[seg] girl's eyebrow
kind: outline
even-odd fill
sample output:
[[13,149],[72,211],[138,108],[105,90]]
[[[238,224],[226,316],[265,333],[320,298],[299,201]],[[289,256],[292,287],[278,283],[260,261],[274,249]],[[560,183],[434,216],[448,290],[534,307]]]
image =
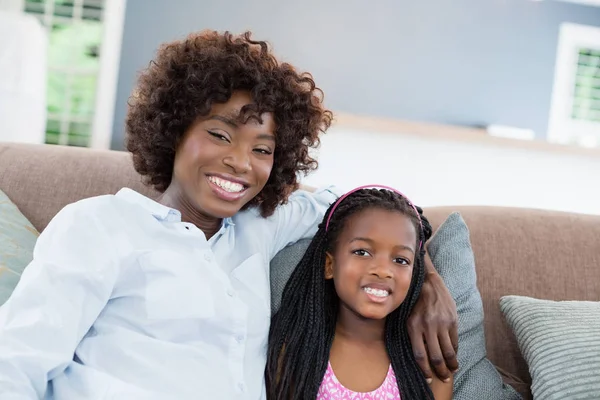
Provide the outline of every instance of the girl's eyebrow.
[[359,237],[354,237],[348,242],[351,243],[355,241],[364,241],[369,243],[373,243],[373,240],[369,238]]
[[395,246],[400,249],[409,251],[414,254],[415,254],[415,253],[414,249],[409,246],[403,245],[397,245],[399,246]]
[[[354,237],[347,243],[351,243],[355,241],[363,241],[372,244],[375,242],[372,239],[363,237]],[[410,251],[411,253],[415,254],[415,250],[412,247],[404,245],[398,245],[394,247],[404,250]]]

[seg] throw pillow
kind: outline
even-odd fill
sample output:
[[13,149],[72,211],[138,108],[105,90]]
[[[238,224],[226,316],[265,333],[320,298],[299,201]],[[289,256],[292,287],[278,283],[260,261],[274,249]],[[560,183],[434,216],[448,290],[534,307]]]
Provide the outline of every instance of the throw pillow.
[[23,215],[4,193],[0,190],[0,306],[9,298],[17,284],[24,269],[32,260],[35,243],[39,234],[33,226]]
[[282,294],[286,284],[292,273],[297,265],[301,260],[309,245],[311,240],[305,239],[299,241],[294,244],[287,247],[280,251],[272,260],[270,264],[271,305],[272,316],[274,315],[280,307]]
[[445,283],[457,305],[459,348],[457,356],[459,364],[459,369],[454,377],[454,400],[505,400],[522,398],[512,387],[503,383],[502,378],[494,366],[486,357],[485,339],[483,322],[484,318],[483,304],[477,287],[475,261],[471,245],[468,227],[459,213],[452,213],[433,235],[428,244],[428,251],[435,267]]
[[[504,384],[501,377],[493,365],[486,357],[485,341],[483,326],[483,305],[477,288],[474,258],[471,247],[468,228],[459,213],[452,213],[436,232],[428,244],[428,251],[438,272],[443,279],[457,304],[459,323],[459,349],[457,357],[461,368],[455,375],[454,392],[454,400],[516,400],[521,399],[520,395],[509,386]],[[271,262],[271,302],[273,314],[279,307],[283,289],[293,270],[303,255],[310,241],[304,240],[281,251]]]
[[528,365],[532,381],[531,389],[534,398],[551,400],[558,399],[598,399],[600,393],[600,302],[576,301],[551,301],[519,296],[505,296],[500,299],[500,307],[516,337],[521,351]]

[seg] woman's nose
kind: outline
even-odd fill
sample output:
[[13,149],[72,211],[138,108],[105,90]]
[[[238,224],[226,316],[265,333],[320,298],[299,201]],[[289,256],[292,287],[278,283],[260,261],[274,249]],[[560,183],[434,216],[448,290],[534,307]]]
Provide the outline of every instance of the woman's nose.
[[242,148],[242,146],[238,146],[238,148],[231,149],[231,152],[224,157],[223,162],[228,166],[234,170],[238,174],[242,174],[247,172],[251,169],[250,156],[249,152]]

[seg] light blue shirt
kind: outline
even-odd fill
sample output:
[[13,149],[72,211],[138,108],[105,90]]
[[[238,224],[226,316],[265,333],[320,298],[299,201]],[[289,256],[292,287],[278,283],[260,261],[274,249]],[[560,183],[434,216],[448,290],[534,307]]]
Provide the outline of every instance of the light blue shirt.
[[269,261],[286,245],[313,235],[327,208],[338,196],[328,188],[314,193],[298,191],[269,218],[262,218],[257,209],[250,209],[224,221],[219,232],[207,241],[204,234],[192,224],[182,222],[180,213],[129,189],[122,189],[118,194],[91,198],[67,206],[54,218],[38,239],[31,264],[26,269],[11,298],[0,309],[0,396],[1,400],[48,399],[67,400],[218,399],[265,399],[264,373],[270,316]]

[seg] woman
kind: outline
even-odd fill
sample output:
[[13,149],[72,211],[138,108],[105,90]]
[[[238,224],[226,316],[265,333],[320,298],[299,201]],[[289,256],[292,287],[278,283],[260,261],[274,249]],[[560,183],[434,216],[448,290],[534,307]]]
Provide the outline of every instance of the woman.
[[[268,266],[272,257],[285,246],[313,234],[329,204],[338,198],[332,190],[298,191],[297,175],[315,169],[316,163],[307,153],[331,123],[331,113],[323,108],[321,92],[308,74],[298,74],[292,66],[277,61],[264,42],[253,41],[248,33],[242,36],[207,31],[163,46],[149,68],[142,74],[127,116],[127,148],[132,154],[135,167],[162,195],[155,201],[126,188],[113,196],[100,196],[69,205],[56,216],[37,241],[33,259],[9,301],[0,310],[0,391],[2,398],[113,399],[263,398],[267,336],[270,322]],[[423,343],[423,318],[443,321],[453,313],[439,307],[436,298],[448,299],[446,288],[432,277],[432,297],[424,297],[421,312],[416,313],[417,343]],[[437,323],[427,332],[442,331],[448,336],[448,326]]]

